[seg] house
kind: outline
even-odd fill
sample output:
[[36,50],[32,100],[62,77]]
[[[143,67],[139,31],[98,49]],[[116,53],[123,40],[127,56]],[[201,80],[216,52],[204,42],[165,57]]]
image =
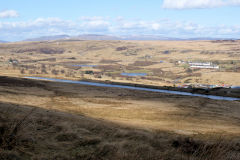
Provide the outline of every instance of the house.
[[18,64],[19,63],[18,60],[9,59],[8,63],[11,64]]
[[180,60],[179,59],[178,64],[185,64],[185,62]]
[[204,62],[206,63],[200,62],[188,62],[188,63],[190,66],[190,68],[194,68],[209,69],[219,69],[219,66],[215,65],[210,62]]
[[203,63],[199,62],[188,62],[189,65],[194,66],[211,66],[213,64],[210,62]]
[[197,65],[193,65],[189,67],[191,68],[195,68],[208,69],[219,69],[219,66],[203,66]]

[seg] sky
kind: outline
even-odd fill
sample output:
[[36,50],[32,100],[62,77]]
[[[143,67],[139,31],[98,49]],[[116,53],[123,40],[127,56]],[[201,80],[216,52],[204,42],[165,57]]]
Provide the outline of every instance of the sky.
[[62,35],[67,35],[74,36],[82,34],[100,34],[120,36],[123,35],[156,35],[165,37],[184,38],[209,37],[220,38],[240,38],[240,0],[113,0],[26,0],[4,0],[0,2],[0,40],[11,41],[16,41],[43,36]]

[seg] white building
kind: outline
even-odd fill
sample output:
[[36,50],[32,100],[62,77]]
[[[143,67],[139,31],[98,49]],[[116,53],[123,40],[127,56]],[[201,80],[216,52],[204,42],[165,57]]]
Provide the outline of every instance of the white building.
[[215,65],[214,65],[210,62],[203,63],[199,62],[188,62],[188,63],[190,66],[190,68],[195,68],[210,69],[219,69],[219,66]]
[[188,64],[192,66],[212,66],[212,63],[210,62],[203,63],[199,62],[189,62]]
[[207,66],[195,65],[191,65],[190,68],[196,68],[209,69],[219,69],[219,66]]

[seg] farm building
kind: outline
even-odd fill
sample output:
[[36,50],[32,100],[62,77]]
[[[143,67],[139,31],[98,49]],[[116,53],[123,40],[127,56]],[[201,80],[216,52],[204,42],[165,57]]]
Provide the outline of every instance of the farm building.
[[188,63],[190,66],[190,68],[195,68],[210,69],[219,69],[219,66],[215,65],[210,62],[203,63],[199,62],[190,62]]

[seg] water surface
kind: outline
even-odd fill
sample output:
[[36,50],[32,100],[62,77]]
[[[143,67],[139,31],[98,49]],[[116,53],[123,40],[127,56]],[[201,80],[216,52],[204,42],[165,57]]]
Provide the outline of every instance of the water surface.
[[24,78],[40,80],[45,80],[57,82],[70,83],[75,84],[79,84],[93,86],[105,87],[120,88],[136,90],[145,91],[155,92],[164,93],[179,95],[189,96],[200,97],[212,99],[217,100],[235,101],[240,100],[240,98],[228,97],[218,96],[210,95],[198,94],[186,92],[174,91],[158,89],[154,89],[141,87],[137,87],[122,85],[107,84],[103,83],[90,82],[80,81],[69,80],[59,79],[52,78],[38,77],[24,77]]
[[71,66],[82,67],[96,67],[98,65],[73,65]]
[[122,76],[147,76],[147,73],[121,73]]

